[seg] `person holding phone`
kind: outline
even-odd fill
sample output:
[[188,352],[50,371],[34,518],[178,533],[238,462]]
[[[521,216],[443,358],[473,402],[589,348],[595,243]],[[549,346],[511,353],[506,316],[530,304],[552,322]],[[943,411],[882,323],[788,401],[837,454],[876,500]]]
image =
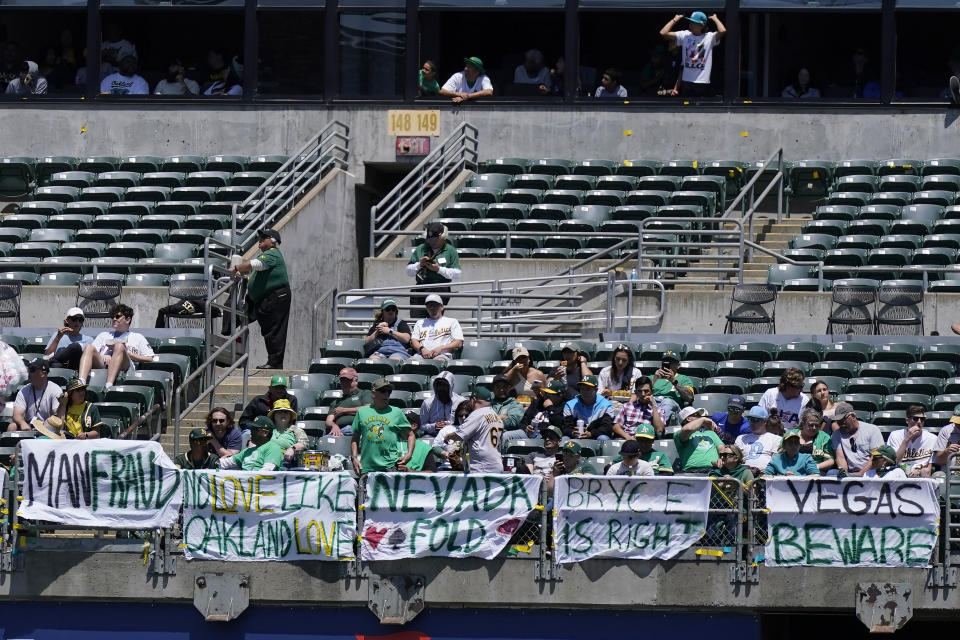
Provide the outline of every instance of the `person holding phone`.
[[586,354],[577,349],[575,343],[565,343],[561,350],[561,363],[548,378],[547,383],[558,380],[564,383],[565,387],[563,395],[566,400],[570,400],[578,395],[578,384],[584,377],[592,375]]
[[694,399],[695,391],[692,382],[686,375],[679,373],[680,365],[679,359],[673,351],[668,350],[661,356],[661,366],[652,377],[653,385],[653,393],[658,405],[664,413],[664,422],[669,423],[672,415],[680,410],[681,404],[689,404]]

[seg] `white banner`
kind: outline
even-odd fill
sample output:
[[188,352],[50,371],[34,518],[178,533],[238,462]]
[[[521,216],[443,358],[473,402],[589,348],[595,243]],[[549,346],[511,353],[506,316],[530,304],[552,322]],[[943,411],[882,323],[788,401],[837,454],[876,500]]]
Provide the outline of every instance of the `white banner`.
[[22,500],[17,513],[22,518],[74,525],[120,529],[144,529],[170,527],[176,522],[182,501],[179,472],[158,442],[100,439],[87,441],[35,439],[23,441],[21,445],[23,472]]
[[940,508],[936,493],[936,481],[931,479],[892,480],[847,478],[842,480],[833,478],[795,479],[777,478],[766,481],[766,503],[769,510],[765,563],[770,566],[832,566],[836,567],[889,566],[928,567],[937,540]]
[[536,506],[542,480],[540,476],[526,475],[441,473],[370,473],[367,478],[364,522],[361,547],[363,560],[388,560],[429,556],[494,558],[502,551]]
[[555,549],[558,563],[573,563],[593,557],[608,557],[638,559],[669,559],[692,545],[703,536],[706,528],[712,481],[704,477],[609,477],[578,475],[557,477],[555,483],[554,510]]
[[321,560],[322,561],[354,560],[354,542],[356,535],[356,480],[348,473],[246,472],[201,471],[183,471],[184,512],[183,517],[184,554],[187,559],[203,559],[257,561]]

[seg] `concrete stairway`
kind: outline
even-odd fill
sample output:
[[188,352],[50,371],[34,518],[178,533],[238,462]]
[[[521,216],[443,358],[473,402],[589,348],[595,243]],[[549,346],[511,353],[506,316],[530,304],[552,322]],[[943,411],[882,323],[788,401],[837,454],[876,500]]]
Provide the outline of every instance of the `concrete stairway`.
[[[754,241],[768,249],[781,253],[789,248],[789,241],[801,233],[802,226],[812,218],[808,215],[801,215],[783,219],[778,223],[775,218],[768,219],[756,234]],[[751,261],[744,263],[744,282],[766,283],[768,266],[776,263],[775,257],[755,251]]]
[[[162,435],[160,441],[166,452],[171,458],[188,448],[188,438],[190,430],[197,427],[205,427],[205,419],[208,411],[209,403],[205,401],[196,408],[182,421],[180,429],[180,451],[174,451],[174,428],[171,424],[166,433]],[[241,405],[234,413],[234,420],[238,419],[243,409],[242,405],[243,379],[242,371],[235,371],[217,387],[214,393],[214,406],[221,406],[233,411],[235,405]],[[280,374],[288,376],[305,372],[301,370],[261,370],[251,369],[248,381],[248,399],[266,392],[270,379],[273,375]]]

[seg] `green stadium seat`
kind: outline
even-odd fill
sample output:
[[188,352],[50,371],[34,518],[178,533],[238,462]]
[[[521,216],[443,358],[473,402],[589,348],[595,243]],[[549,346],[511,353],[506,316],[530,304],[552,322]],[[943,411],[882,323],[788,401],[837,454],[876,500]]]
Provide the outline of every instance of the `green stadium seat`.
[[245,171],[241,172],[237,172],[232,175],[231,186],[252,187],[258,187],[268,180],[271,174],[270,172],[250,171]]
[[531,205],[539,204],[542,200],[544,191],[538,189],[522,188],[510,188],[502,191],[499,198],[501,202]]
[[869,252],[867,249],[853,248],[844,248],[840,249],[832,249],[823,253],[822,260],[825,266],[852,266],[856,267],[863,266],[868,261]]
[[924,177],[920,186],[921,191],[948,191],[956,193],[960,190],[960,175],[944,175],[932,175]]
[[912,404],[920,404],[926,407],[931,405],[935,394],[909,393],[902,393],[898,392],[887,396],[883,402],[882,410],[903,410]]
[[960,404],[960,393],[947,393],[938,395],[934,398],[932,406],[926,408],[938,411],[947,411],[952,412],[957,405]]
[[896,384],[896,380],[886,377],[853,377],[848,380],[845,389],[845,393],[858,393],[877,394],[884,396],[893,392]]
[[73,258],[80,257],[89,259],[102,256],[106,246],[104,243],[89,242],[82,241],[80,242],[66,242],[61,245],[59,249],[59,256],[63,258]]
[[[780,376],[760,376],[752,379],[749,384],[748,393],[761,395],[769,389],[774,387],[778,387],[780,380]],[[759,396],[755,401],[759,403]]]
[[542,193],[539,203],[544,204],[559,205],[576,206],[581,204],[583,199],[584,191],[569,189],[552,189]]
[[879,236],[859,234],[848,234],[838,238],[834,249],[839,249],[848,250],[852,249],[863,250],[869,250],[875,248],[880,240]]
[[489,205],[484,220],[489,218],[519,220],[526,218],[530,208],[530,205],[512,202],[502,202]]
[[389,403],[391,405],[403,409],[412,407],[413,403],[413,392],[398,389],[394,389],[390,396]]
[[471,230],[478,232],[502,232],[507,235],[514,229],[514,220],[510,219],[490,218],[483,218],[485,219],[475,221]]
[[445,364],[443,361],[434,359],[424,359],[420,360],[408,360],[401,363],[400,374],[413,374],[431,377],[443,370]]
[[46,221],[46,227],[53,229],[62,229],[75,231],[91,227],[93,222],[93,216],[73,212],[51,216]]
[[41,186],[45,186],[50,176],[56,173],[71,171],[76,168],[76,158],[67,156],[46,156],[37,158],[35,166],[35,175],[37,184]]
[[205,164],[205,160],[202,156],[190,155],[181,155],[179,156],[171,156],[164,159],[161,165],[160,170],[164,172],[181,172],[186,173],[203,170]]
[[[640,177],[659,174],[663,163],[652,160],[626,160],[616,165],[614,173],[622,175],[628,175]],[[590,171],[582,171],[586,174]]]
[[921,169],[921,175],[925,176],[940,175],[960,175],[960,160],[952,158],[936,158],[925,161]]
[[555,204],[542,203],[530,206],[527,212],[527,218],[530,220],[542,220],[559,221],[571,218],[572,206],[564,204]]
[[50,186],[61,186],[74,187],[82,189],[93,186],[97,180],[97,176],[93,173],[82,171],[68,171],[51,174],[46,184]]
[[16,228],[30,230],[38,229],[46,227],[49,219],[48,216],[36,214],[23,213],[5,215],[0,220],[0,226],[7,228]]
[[[598,189],[585,192],[582,201],[584,206],[598,206],[615,207],[625,204],[624,192],[608,189],[603,190]],[[576,216],[576,212],[574,212],[573,216]]]
[[501,191],[484,187],[467,187],[457,192],[455,196],[457,202],[473,202],[485,204],[491,204],[499,201],[500,197]]
[[703,383],[702,392],[707,393],[721,393],[741,395],[745,393],[749,385],[749,380],[743,377],[727,376],[716,376],[705,379]]
[[864,192],[833,192],[826,198],[825,202],[829,205],[848,205],[860,207],[865,205],[873,200],[875,194]]
[[799,360],[769,360],[762,365],[761,372],[761,376],[781,376],[788,368],[797,368],[805,375],[811,363]]
[[671,160],[664,162],[660,168],[660,173],[663,175],[684,177],[685,176],[699,175],[698,164],[696,160]]
[[872,419],[872,423],[881,428],[882,433],[886,429],[892,431],[894,427],[901,428],[906,424],[905,414],[905,410],[883,410],[874,412]]
[[817,160],[804,160],[789,164],[789,185],[791,197],[811,200],[826,197],[833,179],[833,173],[836,163]]
[[363,339],[359,338],[344,338],[328,340],[324,345],[323,352],[323,357],[347,357],[355,359],[364,358],[364,348]]
[[122,201],[127,195],[127,191],[139,188],[135,187],[128,190],[121,187],[111,186],[93,186],[84,188],[74,200],[111,203]]
[[484,173],[472,176],[465,184],[465,186],[472,187],[483,187],[493,189],[500,191],[510,187],[514,177],[513,175],[504,173]]
[[191,358],[181,353],[161,352],[155,355],[153,361],[138,363],[137,368],[144,371],[166,371],[174,375],[174,386],[179,387],[191,370]]
[[852,405],[855,410],[872,412],[880,410],[883,405],[884,397],[878,394],[856,393],[844,393],[838,395],[837,401],[842,402],[846,402]]
[[878,161],[868,160],[845,160],[837,163],[834,172],[834,177],[841,177],[849,175],[875,175],[879,165]]
[[[204,169],[210,171],[220,171],[235,172],[247,170],[254,170],[247,167],[250,161],[249,157],[236,155],[213,155],[207,157],[204,164]],[[276,169],[263,169],[272,173]]]
[[80,273],[62,272],[48,272],[40,275],[39,282],[39,286],[75,286],[82,277]]
[[[216,190],[212,187],[202,187],[198,186],[194,187],[188,186],[175,188],[171,191],[169,199],[198,202],[208,202],[214,200]],[[156,198],[159,200],[164,198]]]
[[[141,413],[138,404],[127,402],[112,402],[98,401],[96,405],[102,419],[106,422],[111,419],[116,420],[120,433],[129,427],[137,420]],[[116,430],[112,437],[117,437]]]
[[122,171],[127,171],[139,173],[143,173],[160,171],[164,161],[161,157],[145,155],[146,156],[130,156],[122,158],[118,168]]
[[232,186],[217,187],[214,199],[219,202],[226,203],[238,203],[243,202],[252,195],[256,191],[256,187],[239,185],[230,185]]
[[813,215],[814,220],[826,219],[831,220],[843,220],[850,221],[856,219],[859,209],[856,207],[848,205],[820,205],[814,210]]
[[77,161],[76,166],[77,170],[90,172],[97,174],[104,172],[113,171],[118,169],[120,162],[119,158],[111,156],[88,156]]
[[960,344],[952,343],[945,343],[941,344],[922,345],[919,360],[924,361],[935,360],[949,363],[956,367],[960,364]]
[[[790,241],[790,247],[795,249],[804,248],[817,248],[825,251],[833,248],[837,241],[837,236],[820,233],[805,233],[794,237]],[[849,223],[852,225],[856,223]]]
[[135,259],[153,257],[154,244],[147,242],[115,242],[109,244],[105,251],[105,257],[123,257]]
[[[94,186],[119,187],[124,189],[139,186],[141,182],[141,173],[126,171],[113,171],[111,172],[103,172],[96,175],[94,183],[72,185],[81,187]],[[55,175],[51,184],[55,183],[56,177]]]
[[729,345],[718,342],[697,342],[689,346],[686,354],[688,357],[700,360],[707,360],[715,362],[720,362],[726,359],[729,352]]
[[587,191],[597,188],[598,178],[597,176],[586,174],[573,174],[557,176],[551,188],[564,190]]
[[390,374],[384,377],[391,383],[395,390],[402,390],[412,392],[428,390],[430,385],[430,376],[418,374],[400,373],[398,374]]
[[7,198],[18,198],[26,195],[34,185],[36,159],[27,157],[2,157],[0,161],[0,197]]
[[919,175],[923,166],[923,162],[919,160],[899,158],[896,158],[883,161],[879,164],[877,173],[881,176],[900,175]]
[[833,188],[834,192],[846,192],[873,193],[878,191],[879,183],[878,178],[873,175],[848,175],[837,178],[834,183]]
[[[73,202],[79,199],[82,191],[77,187],[61,186],[45,186],[43,187],[38,187],[33,194],[34,201],[51,201],[63,203]],[[2,175],[0,175],[0,185],[2,185]],[[2,186],[0,186],[0,195],[2,195]],[[2,171],[2,165],[0,165],[0,171]]]
[[896,381],[895,392],[903,394],[922,394],[932,396],[942,393],[944,382],[944,378],[929,376],[914,376],[897,379]]
[[121,236],[121,241],[125,243],[142,243],[157,244],[165,241],[169,233],[166,229],[160,228],[140,228],[125,230]]
[[186,216],[163,214],[149,214],[142,217],[140,222],[143,228],[163,229],[169,231],[179,229],[183,226]]
[[718,362],[716,366],[716,376],[732,376],[752,379],[760,375],[762,367],[761,363],[755,360],[745,359],[731,359]]
[[751,341],[749,342],[734,343],[731,347],[729,355],[730,359],[742,359],[763,362],[774,359],[779,347],[777,344],[760,341]]
[[899,233],[882,236],[877,244],[877,248],[884,249],[891,248],[908,249],[912,252],[922,244],[922,236],[909,233]]
[[355,359],[348,357],[324,357],[311,360],[308,369],[308,373],[312,374],[317,373],[323,373],[336,376],[344,368],[353,366]]
[[907,364],[915,363],[921,351],[920,345],[904,343],[888,343],[876,347],[872,359],[876,361],[886,361],[899,362]]
[[216,188],[231,185],[231,172],[219,171],[195,171],[187,174],[184,183],[185,186],[189,186],[212,187]]
[[820,343],[807,341],[793,341],[785,344],[780,347],[777,354],[778,359],[798,360],[810,363],[818,362],[822,360],[825,349],[824,345]]
[[[123,274],[125,280],[125,276],[137,262],[135,258],[127,256],[103,256],[90,259],[90,265],[96,265],[99,279],[115,279],[113,278],[106,278],[104,274],[109,273]],[[94,271],[91,268],[90,273]]]
[[714,375],[718,368],[718,364],[712,361],[706,360],[685,360],[681,362],[681,370],[685,375],[698,377],[701,378],[710,377]]
[[[811,364],[809,368],[809,376],[817,378],[825,376],[837,377],[849,379],[858,375],[860,362],[836,359],[830,359]],[[829,358],[830,354],[825,352],[825,357]]]
[[531,249],[527,248],[512,247],[509,251],[505,248],[499,248],[488,250],[486,257],[500,259],[506,259],[509,252],[509,258],[516,259],[522,259],[529,258]]
[[531,163],[530,170],[531,173],[539,173],[557,176],[571,173],[571,170],[578,164],[573,161],[565,159],[551,158],[534,159]]
[[538,191],[542,191],[554,188],[555,176],[550,174],[536,173],[526,173],[515,176],[511,182],[509,189],[529,189]]
[[532,161],[524,158],[512,158],[504,157],[485,161],[480,164],[480,169],[481,173],[497,173],[513,175],[517,175],[530,172]]
[[169,276],[159,273],[132,273],[126,277],[125,284],[129,286],[168,286],[169,282]]
[[787,280],[802,278],[810,278],[816,275],[814,267],[803,265],[779,264],[775,264],[768,267],[767,282],[769,284],[780,286]]
[[[717,413],[725,413],[727,410],[730,394],[724,393],[701,393],[695,395],[694,399],[691,405],[698,408],[705,408],[710,415]],[[603,450],[606,456],[606,449]]]
[[230,226],[230,222],[229,217],[225,215],[205,214],[201,213],[186,218],[184,224],[184,228],[191,229],[204,229],[214,231],[227,230]]
[[[382,376],[394,374],[399,372],[400,362],[394,359],[382,358],[362,358],[357,360],[353,367],[360,373],[374,373]],[[335,377],[331,382],[336,382]]]
[[905,377],[908,365],[904,363],[892,361],[874,361],[863,363],[860,367],[858,375],[866,377],[884,377],[894,379]]
[[153,213],[165,215],[170,215],[185,216],[188,221],[199,213],[200,209],[200,204],[196,202],[177,200],[163,201],[156,203]]
[[10,251],[9,256],[13,258],[19,258],[32,257],[39,260],[47,257],[51,257],[57,255],[59,251],[59,243],[55,242],[46,242],[28,241],[26,242],[16,243]]
[[[874,193],[870,196],[865,206],[861,206],[861,210],[871,206],[901,207],[910,203],[913,194],[905,191],[890,191]],[[869,214],[865,213],[860,217],[868,217]]]
[[934,377],[942,379],[946,379],[952,377],[956,374],[956,365],[952,362],[937,360],[922,360],[908,366],[906,375],[907,377],[924,376]]
[[[119,241],[122,234],[122,230],[113,228],[99,228],[95,227],[91,229],[82,229],[78,231],[75,236],[75,240],[79,242],[92,242],[106,245],[110,243]],[[95,218],[94,225],[98,222]]]

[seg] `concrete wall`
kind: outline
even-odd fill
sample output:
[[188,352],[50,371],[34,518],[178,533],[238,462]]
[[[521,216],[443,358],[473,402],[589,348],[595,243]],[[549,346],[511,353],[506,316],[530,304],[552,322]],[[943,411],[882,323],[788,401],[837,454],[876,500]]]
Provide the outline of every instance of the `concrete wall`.
[[[438,104],[421,108],[439,108],[441,138],[465,120],[480,128],[480,158],[507,156],[627,159],[633,158],[762,159],[781,146],[787,159],[819,158],[824,159],[954,156],[960,142],[960,128],[954,123],[955,113],[947,109],[803,109],[791,111],[770,107],[705,108],[612,106],[550,107],[471,104],[467,109]],[[78,108],[10,104],[4,107],[4,155],[168,154],[259,153],[292,153],[331,119],[339,119],[351,127],[352,172],[362,179],[362,163],[395,160],[395,140],[388,135],[386,106],[253,107],[234,105],[206,105],[193,108],[154,106],[86,106]]]
[[[68,309],[76,304],[77,288],[73,286],[69,287],[27,286],[22,289],[21,302],[21,327],[55,328],[61,325]],[[134,330],[154,327],[157,313],[160,308],[168,304],[167,287],[123,287],[121,301],[134,309],[134,318],[131,325]]]

